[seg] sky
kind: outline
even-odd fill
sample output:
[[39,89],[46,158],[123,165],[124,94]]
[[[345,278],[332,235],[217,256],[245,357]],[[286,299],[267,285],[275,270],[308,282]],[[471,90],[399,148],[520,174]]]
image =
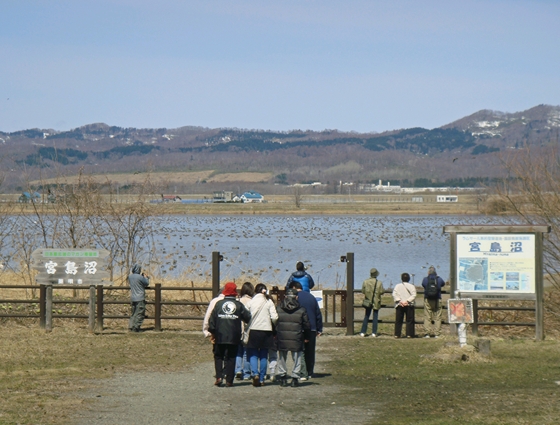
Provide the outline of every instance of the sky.
[[9,132],[33,128],[64,131],[88,124],[101,122],[122,127],[174,129],[182,126],[229,127],[283,131],[336,129],[340,131],[375,132],[413,127],[436,128],[483,109],[516,113],[540,104],[560,105],[560,0],[219,0],[1,0],[0,5],[0,131]]

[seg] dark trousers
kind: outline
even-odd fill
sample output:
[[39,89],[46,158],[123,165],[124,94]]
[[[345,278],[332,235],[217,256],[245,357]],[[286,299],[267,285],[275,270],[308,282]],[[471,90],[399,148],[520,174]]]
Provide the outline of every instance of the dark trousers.
[[238,349],[238,345],[228,344],[214,344],[214,357],[216,378],[221,378],[226,377],[226,382],[233,383],[235,371],[235,362]]
[[409,305],[405,307],[399,306],[396,307],[395,328],[395,336],[400,337],[401,335],[402,328],[404,316],[406,315],[406,337],[415,337],[415,315],[414,306]]
[[307,371],[307,376],[312,376],[314,372],[315,358],[317,331],[311,331],[309,341],[310,342],[304,343],[304,355]]

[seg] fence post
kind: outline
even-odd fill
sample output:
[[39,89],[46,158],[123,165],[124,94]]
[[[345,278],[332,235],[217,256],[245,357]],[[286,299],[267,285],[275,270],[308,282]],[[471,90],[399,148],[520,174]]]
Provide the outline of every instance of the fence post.
[[45,328],[46,332],[51,332],[52,330],[52,305],[53,307],[52,301],[53,289],[52,285],[48,284],[50,285],[46,285],[45,311]]
[[101,333],[103,330],[103,285],[97,285],[96,290],[97,288],[97,303],[96,301],[97,307],[97,317],[96,324],[97,328]]
[[161,289],[162,285],[159,283],[155,285],[155,331],[161,331]]
[[212,297],[214,298],[219,295],[220,283],[220,262],[223,258],[219,252],[214,251],[212,254]]
[[354,253],[347,253],[346,257],[347,267],[347,286],[346,309],[346,316],[347,332],[347,336],[354,335]]
[[93,333],[95,329],[95,308],[96,304],[95,301],[96,297],[95,286],[91,285],[89,289],[89,304],[88,329],[90,333]]
[[40,293],[39,300],[40,298],[39,304],[40,328],[45,329],[45,324],[46,304],[45,306],[46,300],[46,285],[40,285]]

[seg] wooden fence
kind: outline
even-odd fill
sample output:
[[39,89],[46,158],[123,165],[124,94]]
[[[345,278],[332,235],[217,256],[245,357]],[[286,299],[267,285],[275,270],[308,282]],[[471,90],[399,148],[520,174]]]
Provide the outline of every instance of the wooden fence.
[[[103,330],[105,319],[128,320],[129,314],[120,312],[116,314],[110,310],[109,306],[130,305],[128,298],[129,287],[99,286],[86,287],[80,285],[0,285],[0,318],[20,318],[37,319],[41,327],[50,331],[53,319],[78,319],[87,321],[90,332]],[[207,300],[217,295],[217,287],[167,287],[157,284],[147,289],[147,305],[154,309],[149,318],[154,320],[154,330],[162,331],[162,320],[187,320],[202,321],[204,316],[204,308],[208,307],[209,301],[197,301],[202,293],[208,293]],[[363,312],[361,305],[355,302],[355,294],[361,294],[360,290],[354,290],[351,302],[353,307],[349,312],[348,307],[349,303],[346,290],[323,290],[323,319],[324,327],[350,328],[349,334],[354,334],[354,324],[362,322],[363,318],[356,318],[356,311]],[[478,326],[535,326],[535,322],[491,321],[478,321],[479,312],[491,310],[496,311],[534,311],[535,307],[517,306],[480,306],[473,301],[475,323],[472,326],[473,334],[478,334]],[[390,302],[381,303],[379,324],[394,324],[394,303]],[[27,299],[14,299],[4,298],[4,289],[30,290],[39,296]],[[165,306],[182,307],[191,306],[201,308],[199,314],[166,314]],[[67,291],[88,291],[88,298],[56,298],[52,292]],[[86,311],[79,314],[62,313],[56,305],[70,305],[83,306]],[[191,292],[193,300],[165,299],[164,294],[173,292]],[[275,287],[269,292],[276,303],[283,299],[284,291]],[[23,312],[18,309],[14,312],[13,305],[26,305],[30,308]],[[416,303],[416,310],[423,310],[423,303]],[[418,297],[423,300],[423,292],[418,291]],[[108,296],[120,292],[120,297]],[[421,325],[424,321],[416,320],[416,325]],[[384,294],[392,294],[389,289]],[[448,307],[444,301],[444,311]],[[445,296],[449,292],[441,291]]]

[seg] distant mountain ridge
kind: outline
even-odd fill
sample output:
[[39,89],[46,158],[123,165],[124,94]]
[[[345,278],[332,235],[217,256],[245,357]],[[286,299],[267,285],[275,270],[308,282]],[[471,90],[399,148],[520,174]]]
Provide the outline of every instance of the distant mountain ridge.
[[154,171],[180,171],[213,169],[217,172],[264,171],[283,176],[280,183],[290,183],[321,180],[335,181],[346,180],[367,182],[377,179],[407,181],[418,179],[444,180],[452,178],[495,177],[499,173],[495,166],[499,155],[509,149],[519,149],[526,145],[540,146],[558,142],[560,125],[560,106],[539,105],[525,111],[513,113],[482,110],[436,129],[413,128],[374,133],[340,132],[336,130],[280,132],[226,128],[214,129],[190,126],[173,129],[148,129],[126,128],[99,123],[89,124],[67,131],[58,131],[50,129],[30,129],[10,133],[0,132],[0,156],[4,169],[15,170],[5,175],[5,183],[10,186],[17,185],[17,171],[25,169],[27,173],[37,173],[48,176],[54,173],[74,173],[81,168],[91,173]]

